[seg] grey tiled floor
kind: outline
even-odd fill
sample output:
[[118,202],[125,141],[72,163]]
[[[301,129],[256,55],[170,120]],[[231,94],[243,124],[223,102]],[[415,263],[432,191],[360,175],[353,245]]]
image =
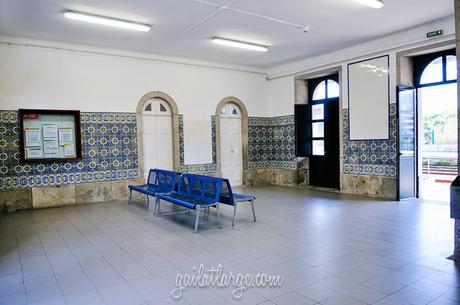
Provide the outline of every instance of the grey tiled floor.
[[[243,189],[256,195],[257,224],[252,222],[249,205],[240,206],[236,229],[231,226],[232,208],[223,206],[224,229],[218,229],[214,211],[210,211],[198,234],[193,234],[193,213],[159,217],[152,217],[152,206],[148,211],[144,202],[91,204],[79,206],[22,212],[0,216],[0,304],[100,305],[183,304],[268,304],[288,305],[307,304],[339,305],[370,304],[386,305],[415,304],[451,305],[460,303],[459,271],[453,262],[445,259],[452,251],[453,222],[449,218],[448,204],[417,201],[397,202],[381,202],[368,199],[337,194],[278,187],[264,187]],[[192,267],[202,263],[208,268],[222,263],[225,272],[281,274],[287,278],[281,288],[249,288],[241,301],[232,298],[231,289],[217,288],[186,288],[181,301],[175,301],[169,296],[178,272],[192,274]]]

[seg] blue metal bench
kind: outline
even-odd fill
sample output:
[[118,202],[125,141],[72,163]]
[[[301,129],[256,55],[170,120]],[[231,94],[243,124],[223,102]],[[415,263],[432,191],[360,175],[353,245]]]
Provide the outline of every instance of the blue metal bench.
[[160,216],[160,201],[163,200],[187,208],[187,210],[196,210],[196,215],[195,226],[194,231],[197,232],[201,208],[216,207],[217,216],[221,227],[222,225],[219,209],[219,201],[223,180],[223,179],[214,177],[190,174],[182,174],[179,179],[179,182],[177,187],[177,191],[166,193],[156,194],[156,202],[154,212],[157,216]]
[[256,222],[256,218],[254,206],[254,202],[256,198],[252,195],[247,194],[243,194],[233,193],[230,183],[228,179],[223,179],[223,184],[220,196],[219,202],[225,204],[234,206],[234,211],[233,215],[232,226],[235,226],[236,212],[237,204],[241,202],[250,202],[251,204],[253,215],[254,222]]
[[143,185],[127,185],[130,191],[129,200],[129,205],[131,202],[132,192],[133,190],[141,193],[146,194],[148,206],[149,204],[149,196],[154,196],[159,193],[165,193],[174,191],[176,184],[177,176],[181,174],[172,171],[157,169],[151,169],[148,176],[147,183]]

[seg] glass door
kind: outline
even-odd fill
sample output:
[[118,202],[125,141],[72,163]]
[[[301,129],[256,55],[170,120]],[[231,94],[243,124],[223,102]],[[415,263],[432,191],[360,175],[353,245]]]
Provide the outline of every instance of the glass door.
[[399,174],[398,181],[399,191],[398,195],[400,200],[413,198],[417,197],[417,142],[416,89],[412,87],[398,87],[398,106],[399,138]]

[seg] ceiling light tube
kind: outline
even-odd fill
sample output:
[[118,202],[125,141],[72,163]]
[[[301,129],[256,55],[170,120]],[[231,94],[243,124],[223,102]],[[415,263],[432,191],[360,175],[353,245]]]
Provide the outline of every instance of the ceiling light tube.
[[212,40],[213,43],[221,45],[235,47],[250,50],[262,52],[267,52],[269,47],[260,45],[239,41],[226,39],[222,38],[214,37]]
[[384,7],[384,3],[383,0],[354,0],[357,2],[370,7],[377,9],[383,8]]
[[101,16],[79,12],[67,10],[64,12],[64,16],[69,19],[75,20],[107,26],[120,28],[125,29],[138,31],[147,32],[151,30],[151,26],[149,25],[133,22],[125,20],[108,17]]

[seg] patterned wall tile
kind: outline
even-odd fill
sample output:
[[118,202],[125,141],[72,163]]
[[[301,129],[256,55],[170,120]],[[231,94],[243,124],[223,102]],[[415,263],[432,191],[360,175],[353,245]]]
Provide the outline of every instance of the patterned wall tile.
[[[281,117],[248,117],[248,138],[249,144],[248,151],[249,169],[296,169],[297,163],[295,155],[295,143],[294,116],[283,116]],[[181,171],[192,173],[213,175],[217,174],[216,149],[216,129],[215,116],[211,117],[212,143],[212,163],[204,164],[192,164],[188,165],[184,164],[184,133],[183,116],[179,114],[179,138]]]
[[64,184],[139,178],[138,164],[136,115],[132,113],[81,113],[82,153],[82,160],[65,162],[41,163],[20,163],[19,126],[17,111],[0,111],[0,189],[7,189]]
[[216,139],[216,124],[215,115],[211,116],[211,127],[212,149],[212,163],[200,164],[185,164],[184,157],[184,130],[183,115],[180,114],[178,118],[179,124],[179,142],[180,164],[180,171],[184,173],[202,174],[209,175],[217,175],[217,168]]
[[[56,163],[44,163],[24,164],[20,163],[18,115],[16,111],[0,111],[0,189],[5,189],[89,182],[139,178],[136,128],[136,113],[81,113],[82,142],[83,156],[82,160]],[[296,169],[294,116],[283,116],[279,117],[248,117],[248,153],[249,169]],[[349,141],[349,130],[348,109],[343,109],[343,149],[344,153],[343,172],[349,174],[387,176],[396,177],[396,160],[397,156],[396,135],[397,130],[396,105],[390,106],[390,140]],[[215,116],[211,117],[212,163],[204,164],[184,164],[184,133],[183,116],[179,114],[179,133],[180,171],[185,172],[213,175],[217,174],[216,153],[216,123]]]
[[397,122],[396,105],[391,103],[390,108],[389,126],[390,138],[387,140],[377,140],[355,141],[350,141],[349,130],[349,109],[343,109],[343,149],[344,153],[343,172],[347,174],[368,175],[396,177],[397,159]]
[[248,142],[249,140],[248,153],[249,169],[296,169],[297,165],[295,154],[295,133],[294,116],[271,117],[248,117]]

